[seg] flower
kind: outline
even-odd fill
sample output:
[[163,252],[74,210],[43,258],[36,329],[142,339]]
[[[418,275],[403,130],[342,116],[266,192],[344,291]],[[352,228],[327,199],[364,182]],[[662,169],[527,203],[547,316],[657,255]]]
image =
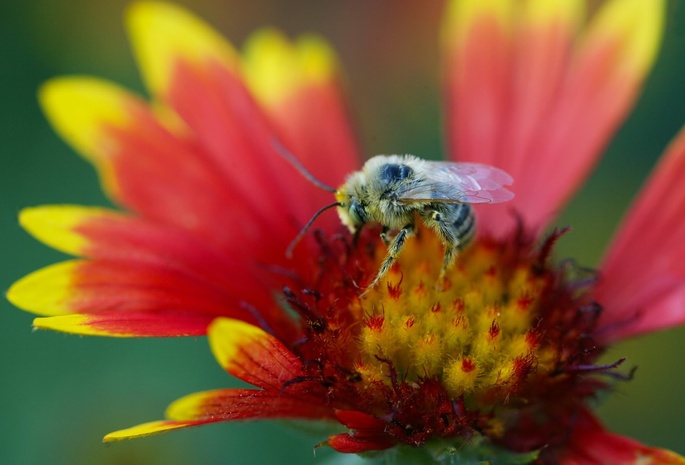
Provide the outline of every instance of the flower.
[[584,0],[453,0],[447,13],[443,33],[450,158],[492,164],[514,175],[517,196],[512,202],[478,208],[479,236],[441,281],[442,244],[432,231],[421,226],[378,285],[367,289],[387,251],[376,230],[367,227],[354,241],[334,217],[324,215],[289,260],[283,252],[313,212],[331,201],[331,194],[313,186],[277,152],[281,142],[326,183],[337,185],[361,163],[340,94],[335,55],[319,37],[306,36],[293,45],[275,31],[263,31],[251,38],[242,57],[211,28],[179,7],[154,1],[133,4],[127,21],[152,105],[109,82],[74,76],[52,80],[41,89],[41,102],[54,128],[98,169],[105,190],[127,212],[64,205],[32,208],[21,212],[20,223],[40,240],[81,258],[41,269],[14,284],[7,295],[16,306],[44,315],[34,326],[81,334],[130,337],[208,335],[211,349],[222,368],[256,388],[224,389],[191,394],[171,404],[164,420],[110,433],[106,442],[221,421],[263,418],[322,419],[344,427],[324,442],[338,451],[425,450],[439,460],[462,453],[476,460],[500,459],[544,463],[685,463],[673,452],[651,448],[605,430],[589,410],[595,396],[631,374],[621,371],[622,360],[600,365],[597,358],[616,340],[681,324],[685,320],[682,205],[685,193],[679,181],[685,173],[685,132],[677,136],[630,211],[596,275],[552,259],[554,244],[564,230],[541,235],[551,216],[578,186],[631,106],[659,47],[665,6],[660,0],[610,0],[585,23]]

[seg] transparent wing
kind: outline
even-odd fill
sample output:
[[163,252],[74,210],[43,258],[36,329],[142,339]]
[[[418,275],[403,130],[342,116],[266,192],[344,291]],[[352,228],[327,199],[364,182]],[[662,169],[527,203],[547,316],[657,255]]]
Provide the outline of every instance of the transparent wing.
[[476,163],[448,162],[426,162],[425,178],[414,183],[410,183],[397,189],[398,200],[408,203],[426,201],[435,201],[469,203],[496,203],[509,201],[514,197],[513,193],[504,187],[513,183],[512,177],[503,170],[487,165]]

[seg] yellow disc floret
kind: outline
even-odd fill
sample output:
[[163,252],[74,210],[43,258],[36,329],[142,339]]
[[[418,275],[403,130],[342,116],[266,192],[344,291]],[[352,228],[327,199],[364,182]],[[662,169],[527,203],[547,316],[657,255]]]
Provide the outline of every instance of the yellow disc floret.
[[498,388],[506,396],[527,376],[535,370],[550,368],[550,358],[539,355],[539,339],[535,325],[539,296],[550,284],[548,275],[536,273],[530,263],[509,261],[496,246],[480,241],[462,254],[455,269],[438,283],[440,243],[429,231],[423,231],[418,237],[407,244],[406,250],[380,284],[363,295],[360,302],[367,319],[359,335],[361,359],[357,369],[365,380],[379,380],[379,373],[386,373],[385,382],[391,384],[391,377],[387,376],[390,364],[404,382],[410,383],[429,378],[439,379],[453,398]]

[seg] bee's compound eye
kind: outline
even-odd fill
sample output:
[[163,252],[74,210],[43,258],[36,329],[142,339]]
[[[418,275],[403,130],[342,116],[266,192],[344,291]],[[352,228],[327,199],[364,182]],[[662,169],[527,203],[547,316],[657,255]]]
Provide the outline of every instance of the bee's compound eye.
[[349,212],[350,217],[355,224],[362,224],[366,222],[366,212],[363,206],[356,202],[354,202],[350,205]]
[[410,176],[413,172],[412,168],[404,164],[400,164],[388,163],[389,164],[382,165],[379,169],[379,178],[383,181],[387,183],[396,182],[405,179]]

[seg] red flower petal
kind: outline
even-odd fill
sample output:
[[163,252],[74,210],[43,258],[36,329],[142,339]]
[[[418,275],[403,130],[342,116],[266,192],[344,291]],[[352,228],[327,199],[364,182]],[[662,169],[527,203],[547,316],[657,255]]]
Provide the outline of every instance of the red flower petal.
[[[238,320],[222,318],[214,321],[208,331],[210,346],[215,357],[220,365],[230,373],[240,379],[258,387],[291,393],[294,389],[285,389],[283,384],[296,380],[304,375],[301,368],[302,362],[277,339],[259,328]],[[296,388],[297,384],[292,387]]]
[[[302,163],[323,182],[334,187],[341,184],[347,174],[359,169],[360,164],[355,137],[341,93],[337,58],[334,52],[321,38],[314,36],[303,36],[292,44],[280,33],[273,30],[263,30],[250,37],[245,46],[245,71],[251,88],[270,116],[284,142]],[[330,195],[311,185],[304,186],[294,185],[297,189],[306,187],[305,192],[297,197],[313,196],[318,206],[330,203]],[[334,214],[321,219],[334,224],[338,221]]]
[[596,289],[596,299],[605,307],[600,317],[605,340],[621,339],[642,333],[679,325],[685,322],[685,205],[685,128],[679,134],[671,144],[628,213],[601,266],[602,278]]
[[20,215],[20,223],[26,230],[45,243],[59,250],[75,255],[110,261],[153,264],[193,276],[195,280],[206,281],[208,287],[244,289],[248,286],[247,291],[262,289],[265,285],[254,278],[255,266],[250,255],[236,246],[235,252],[229,256],[187,231],[107,209],[65,205],[56,205],[24,209]]
[[372,415],[362,412],[350,410],[339,410],[335,412],[336,418],[343,424],[350,429],[371,431],[374,430],[381,430],[385,427],[386,422]]
[[[255,101],[245,84],[234,49],[212,28],[182,8],[161,3],[145,3],[132,8],[128,19],[134,46],[144,75],[152,91],[182,122],[192,141],[222,181],[238,192],[233,201],[248,205],[257,203],[259,211],[270,211],[271,228],[267,231],[275,236],[290,238],[321,204],[322,191],[313,196],[291,195],[302,191],[297,185],[305,186],[308,182],[288,164],[275,148],[275,139],[279,135],[266,114]],[[185,44],[185,38],[193,38]]]
[[444,36],[446,49],[445,64],[448,105],[448,138],[451,155],[465,161],[477,161],[490,164],[496,163],[496,152],[497,136],[502,133],[506,113],[509,64],[513,47],[512,36],[512,8],[505,1],[452,1],[445,17]]
[[[342,183],[346,175],[358,165],[354,138],[349,128],[339,96],[332,52],[320,41],[304,39],[297,46],[298,53],[279,57],[284,71],[269,70],[270,82],[281,90],[279,103],[265,103],[264,91],[274,93],[268,85],[247,87],[239,59],[232,46],[207,24],[181,7],[160,3],[143,3],[133,6],[128,17],[133,42],[143,74],[151,90],[182,126],[202,157],[232,193],[230,201],[216,203],[225,209],[224,217],[231,225],[217,225],[216,231],[224,232],[228,241],[255,245],[254,255],[257,260],[268,263],[282,263],[284,247],[319,208],[333,201],[331,194],[314,187],[277,152],[276,141],[280,138],[312,172],[329,176],[329,182]],[[317,225],[325,229],[341,227],[334,215],[328,215]],[[295,86],[288,87],[287,69],[298,71],[302,78]],[[254,100],[252,91],[264,105],[264,109]],[[302,137],[306,137],[310,145],[300,144]],[[248,56],[246,71],[249,78],[250,61]],[[233,208],[243,206],[244,212]],[[237,231],[226,233],[229,228]]]
[[612,1],[604,3],[578,41],[577,27],[582,14],[582,2],[578,0],[544,0],[527,2],[523,14],[516,16],[511,2],[497,0],[477,1],[454,1],[446,25],[446,67],[450,145],[452,158],[489,163],[507,171],[516,181],[514,190],[516,197],[511,203],[480,208],[479,222],[485,230],[500,234],[511,229],[515,222],[509,211],[513,209],[522,216],[527,226],[537,228],[545,225],[584,178],[620,122],[625,118],[636,98],[638,90],[653,61],[663,29],[664,2],[645,0]]
[[331,409],[318,405],[312,404],[304,400],[274,392],[245,389],[221,389],[192,394],[179,399],[172,403],[167,409],[166,417],[173,420],[180,421],[207,419],[218,419],[224,421],[257,418],[299,418],[316,419],[331,418]]
[[339,452],[348,453],[357,453],[374,450],[382,450],[392,447],[397,444],[385,433],[384,429],[386,425],[384,421],[366,413],[357,411],[336,411],[335,416],[338,420],[347,427],[353,430],[352,432],[330,436],[326,442],[331,447]]
[[330,436],[325,443],[335,450],[342,453],[360,453],[370,451],[378,451],[390,448],[397,444],[388,440],[387,437],[380,434],[369,436],[362,434],[339,434]]
[[46,329],[82,335],[116,337],[161,337],[200,336],[205,334],[208,326],[213,319],[208,315],[188,312],[184,313],[162,312],[131,312],[107,311],[96,314],[79,314],[58,316],[34,319],[33,328]]
[[[37,271],[16,282],[8,292],[8,298],[19,307],[39,314],[57,316],[73,313],[86,314],[77,326],[87,324],[112,325],[122,328],[122,334],[160,336],[198,334],[198,325],[206,325],[216,316],[232,316],[268,326],[266,317],[253,312],[250,306],[242,305],[226,290],[217,289],[166,266],[142,262],[134,263],[100,260],[74,260],[53,265]],[[144,326],[146,334],[124,328],[127,317],[131,319],[131,326]],[[276,328],[282,330],[284,335],[293,337],[294,329],[291,325]],[[40,327],[66,330],[70,325],[44,325]],[[155,319],[159,320],[159,331],[152,328]],[[166,333],[174,328],[180,329],[178,334]],[[186,329],[178,326],[187,321],[190,327]],[[282,314],[281,319],[270,322],[287,321]],[[166,319],[171,320],[167,326]]]
[[568,443],[567,450],[558,460],[562,465],[667,465],[685,464],[685,458],[669,451],[644,446],[636,441],[605,430],[601,424],[587,412],[580,412],[577,423]]
[[[259,193],[241,193],[234,184],[219,175],[204,151],[186,136],[172,132],[162,124],[142,100],[113,84],[90,78],[63,78],[50,81],[41,89],[41,100],[44,110],[57,131],[97,166],[107,192],[126,207],[151,220],[190,231],[200,239],[228,252],[247,245],[266,258],[283,259],[283,250],[288,241],[287,236],[296,232],[296,228],[286,226],[284,214],[280,216]],[[285,238],[275,233],[284,229]],[[239,219],[241,228],[234,227]]]
[[[298,333],[293,322],[272,299],[269,293],[269,276],[246,251],[238,251],[228,256],[183,230],[104,209],[73,206],[51,206],[26,209],[21,213],[20,221],[27,230],[48,244],[65,252],[92,257],[91,261],[74,261],[56,265],[38,271],[17,282],[7,295],[19,307],[41,314],[56,315],[71,313],[107,313],[107,322],[112,317],[119,325],[130,311],[133,325],[140,326],[139,320],[146,312],[149,317],[193,322],[193,329],[178,334],[197,334],[197,325],[206,326],[215,316],[230,316],[278,330],[278,335],[289,341]],[[161,332],[143,330],[147,335],[169,335],[164,332],[176,326],[160,321]],[[73,326],[51,323],[53,329],[65,329]]]
[[189,395],[177,400],[170,405],[166,413],[168,420],[147,423],[111,433],[104,438],[105,442],[142,437],[177,429],[202,425],[222,421],[274,418],[303,419],[323,419],[331,417],[331,411],[327,408],[311,404],[305,401],[271,392],[246,389],[225,389],[220,390],[201,392]]

